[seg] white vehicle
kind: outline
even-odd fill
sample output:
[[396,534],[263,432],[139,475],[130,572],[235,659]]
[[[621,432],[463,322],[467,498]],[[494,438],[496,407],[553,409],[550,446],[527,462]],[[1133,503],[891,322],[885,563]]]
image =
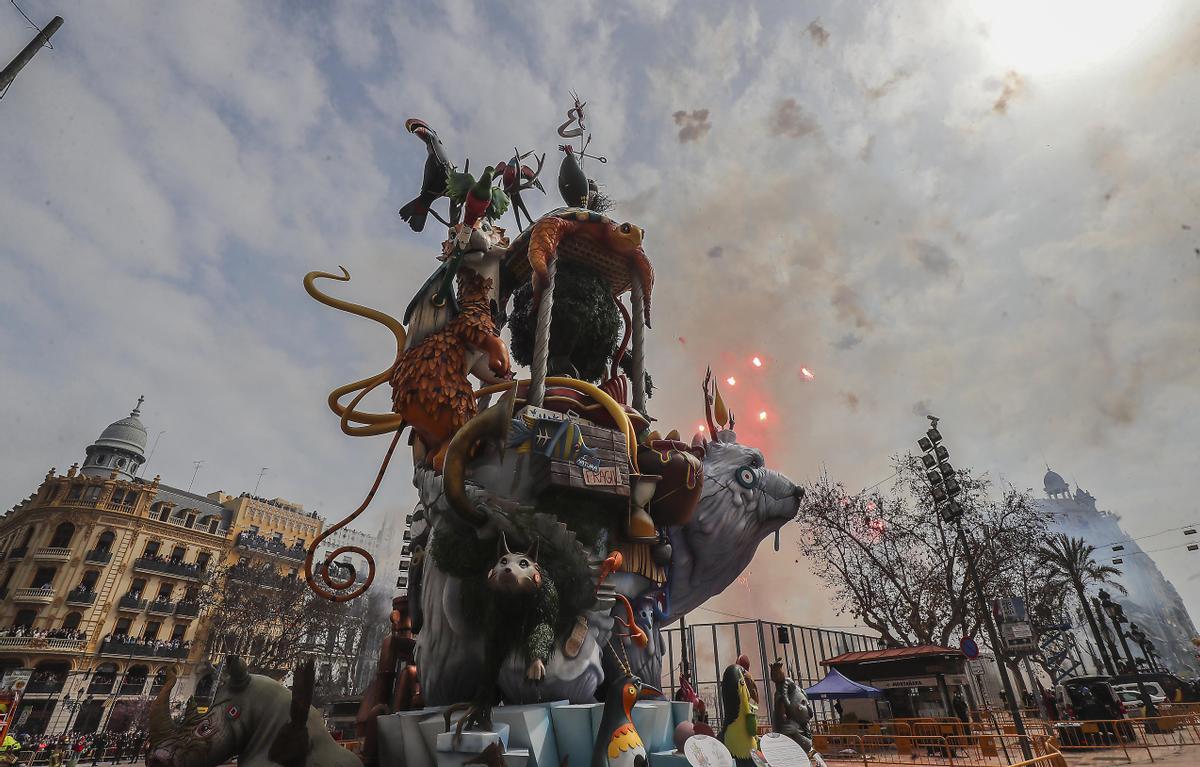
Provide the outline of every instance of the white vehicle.
[[1137,718],[1143,716],[1143,704],[1140,695],[1135,691],[1119,690],[1117,694],[1120,700],[1123,714],[1126,717]]
[[[1143,684],[1150,696],[1152,702],[1157,705],[1167,702],[1167,697],[1164,690],[1158,682],[1144,682]],[[1140,703],[1140,691],[1137,683],[1124,683],[1126,684],[1115,685],[1114,689],[1119,695],[1122,693],[1131,692],[1137,696]]]

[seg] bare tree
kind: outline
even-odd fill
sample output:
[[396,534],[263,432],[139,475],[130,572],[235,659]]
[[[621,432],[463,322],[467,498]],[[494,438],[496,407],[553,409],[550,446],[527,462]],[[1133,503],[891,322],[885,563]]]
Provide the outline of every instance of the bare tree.
[[895,646],[922,644],[946,645],[961,635],[978,635],[981,619],[967,575],[962,546],[970,544],[975,552],[979,577],[992,598],[1022,592],[1022,565],[1030,562],[1046,527],[1027,493],[1005,485],[994,498],[992,481],[985,475],[975,477],[969,470],[957,469],[962,492],[958,499],[964,508],[963,537],[934,510],[927,481],[919,460],[909,454],[892,458],[897,474],[890,492],[854,493],[827,476],[806,490],[806,502],[796,520],[804,529],[801,547],[813,572],[833,591],[835,605],[880,633],[884,643]]
[[206,654],[213,659],[225,654],[239,654],[253,672],[281,678],[291,671],[305,653],[311,651],[314,643],[332,629],[341,628],[351,616],[352,608],[344,603],[332,603],[313,593],[302,578],[294,574],[282,574],[269,564],[253,565],[238,564],[220,569],[211,575],[199,596],[206,623],[205,646]]

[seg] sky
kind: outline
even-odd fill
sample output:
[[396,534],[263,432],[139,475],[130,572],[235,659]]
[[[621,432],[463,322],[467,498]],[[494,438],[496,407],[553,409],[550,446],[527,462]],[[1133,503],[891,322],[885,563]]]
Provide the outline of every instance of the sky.
[[[349,439],[324,404],[329,389],[390,365],[395,347],[383,327],[317,305],[300,288],[305,272],[344,265],[353,277],[337,294],[398,315],[436,263],[440,227],[413,234],[395,213],[417,191],[426,150],[402,125],[417,116],[436,128],[454,161],[480,167],[525,149],[546,152],[547,197],[525,195],[534,215],[557,206],[558,127],[578,91],[594,138],[587,168],[617,204],[610,216],[642,226],[657,275],[647,362],[659,390],[649,406],[661,429],[691,433],[703,419],[700,382],[710,364],[738,421],[740,441],[765,449],[769,465],[803,484],[825,471],[854,490],[889,478],[889,456],[909,449],[935,413],[956,462],[1039,494],[1046,465],[1092,492],[1137,537],[1198,522],[1196,463],[1200,450],[1200,57],[1200,6],[1187,2],[905,0],[871,3],[577,2],[69,3],[23,0],[20,7],[41,25],[60,13],[66,22],[0,102],[0,423],[8,440],[0,475],[6,507],[30,494],[51,465],[63,470],[143,393],[142,418],[157,446],[144,474],[184,488],[210,492],[259,489],[336,520],[357,506],[375,475],[387,438]],[[734,614],[811,624],[847,625],[803,566],[790,528],[778,554],[766,543],[746,575],[694,619]],[[1154,556],[1200,619],[1200,552],[1186,552],[1179,530],[1140,541]],[[371,530],[414,504],[407,462],[397,460],[360,528]],[[0,59],[15,55],[34,34],[14,7],[0,6]]]

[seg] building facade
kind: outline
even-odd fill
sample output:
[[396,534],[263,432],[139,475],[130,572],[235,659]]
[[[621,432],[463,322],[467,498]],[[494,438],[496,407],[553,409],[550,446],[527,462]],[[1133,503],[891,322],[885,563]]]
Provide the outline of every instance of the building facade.
[[207,570],[228,555],[229,510],[206,498],[135,476],[145,459],[146,429],[139,421],[141,400],[128,417],[111,424],[87,450],[82,467],[74,465],[62,476],[51,469],[35,493],[0,518],[0,669],[26,668],[35,670],[16,720],[18,730],[58,732],[70,726],[89,731],[103,726],[115,712],[155,693],[172,666],[180,676],[182,695],[201,657],[197,635],[200,630],[198,590]]
[[[1153,560],[1122,528],[1119,514],[1098,508],[1096,497],[1077,486],[1073,492],[1061,475],[1048,469],[1044,479],[1045,498],[1034,501],[1046,515],[1050,532],[1059,532],[1071,537],[1082,538],[1097,548],[1095,556],[1100,563],[1115,566],[1123,572],[1116,580],[1129,591],[1127,596],[1115,594],[1115,598],[1124,606],[1126,615],[1143,630],[1154,643],[1156,651],[1168,668],[1183,677],[1195,677],[1198,671],[1191,638],[1196,636],[1196,630],[1188,611],[1174,586],[1166,579]],[[1093,658],[1097,655],[1093,640],[1085,626],[1076,626],[1076,638],[1080,646],[1090,648]]]

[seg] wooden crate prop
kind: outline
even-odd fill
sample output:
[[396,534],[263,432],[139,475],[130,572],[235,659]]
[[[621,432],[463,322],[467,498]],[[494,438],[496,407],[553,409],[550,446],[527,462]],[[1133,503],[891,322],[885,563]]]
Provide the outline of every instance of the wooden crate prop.
[[624,499],[630,495],[629,460],[625,437],[621,431],[599,426],[571,414],[565,414],[527,406],[514,419],[525,439],[516,447],[527,458],[530,473],[537,478],[533,488],[536,493],[551,487]]

